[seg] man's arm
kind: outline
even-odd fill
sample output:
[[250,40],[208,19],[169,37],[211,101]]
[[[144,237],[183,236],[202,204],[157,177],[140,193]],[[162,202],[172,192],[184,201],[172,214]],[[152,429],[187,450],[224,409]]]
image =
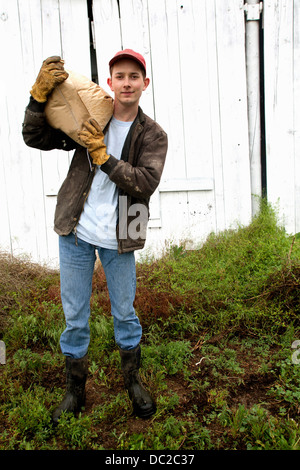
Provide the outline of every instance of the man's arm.
[[45,114],[44,112],[45,104],[38,102],[31,96],[29,103],[25,111],[25,115],[23,123],[22,133],[24,141],[28,146],[42,150],[49,150],[56,149],[71,150],[76,148],[76,143],[64,133],[49,126],[46,120]]
[[167,150],[167,134],[158,126],[150,132],[145,133],[143,145],[143,149],[139,155],[135,166],[130,163],[116,158],[112,155],[107,155],[104,140],[104,136],[99,125],[92,119],[83,124],[83,129],[77,133],[86,146],[95,164],[101,165],[101,169],[118,187],[134,197],[147,199],[153,194],[159,183],[162,173],[165,161]]
[[164,166],[167,150],[167,134],[161,129],[156,135],[146,140],[143,151],[139,158],[137,166],[133,166],[129,163],[122,160],[119,160],[112,156],[101,166],[101,170],[104,171],[115,184],[129,194],[140,199],[143,198],[148,198],[152,195],[159,184]]

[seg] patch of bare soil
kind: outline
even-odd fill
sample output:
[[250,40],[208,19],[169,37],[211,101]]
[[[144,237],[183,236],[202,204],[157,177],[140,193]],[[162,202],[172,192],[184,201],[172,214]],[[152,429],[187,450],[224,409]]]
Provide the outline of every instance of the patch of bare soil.
[[255,374],[250,373],[248,377],[245,377],[242,384],[237,386],[235,390],[234,389],[232,395],[230,398],[230,404],[235,408],[240,404],[245,406],[246,408],[250,408],[256,404],[264,404],[265,409],[273,405],[268,394],[268,393],[274,382],[274,377],[270,374],[265,375],[263,376]]

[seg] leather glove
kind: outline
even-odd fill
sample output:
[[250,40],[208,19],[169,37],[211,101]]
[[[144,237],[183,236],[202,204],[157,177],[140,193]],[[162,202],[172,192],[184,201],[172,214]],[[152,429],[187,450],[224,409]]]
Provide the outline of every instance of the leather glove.
[[106,146],[104,142],[104,135],[100,126],[95,119],[91,118],[83,123],[82,130],[78,131],[78,135],[80,139],[87,148],[89,153],[91,156],[94,164],[101,165],[107,161],[109,157],[106,152]]
[[68,78],[69,74],[64,70],[64,61],[58,56],[52,56],[43,61],[43,63],[36,80],[30,92],[35,100],[42,103],[47,101],[48,95],[52,92],[54,88]]

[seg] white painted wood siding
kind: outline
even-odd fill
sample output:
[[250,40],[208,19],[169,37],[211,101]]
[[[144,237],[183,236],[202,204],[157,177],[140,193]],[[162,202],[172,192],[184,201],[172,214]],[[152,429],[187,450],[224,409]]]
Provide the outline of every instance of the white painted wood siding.
[[[151,217],[146,250],[161,250],[165,244],[188,240],[191,245],[203,241],[211,231],[219,231],[240,224],[249,224],[251,217],[251,196],[248,131],[245,52],[245,21],[243,0],[120,0],[93,0],[95,43],[100,86],[107,87],[108,61],[117,50],[129,47],[137,50],[145,56],[151,83],[142,98],[141,105],[146,113],[157,120],[169,135],[169,147],[166,165],[160,186],[152,198]],[[68,67],[90,77],[90,50],[87,5],[86,0],[0,0],[0,36],[3,67],[0,76],[0,166],[0,208],[2,219],[0,246],[16,255],[26,253],[39,262],[57,263],[57,237],[53,230],[53,218],[57,191],[66,174],[71,156],[61,151],[43,152],[27,148],[20,135],[25,107],[29,99],[29,92],[43,60],[50,55],[62,55]],[[272,81],[270,96],[276,96],[275,114],[269,111],[268,145],[272,156],[276,151],[276,131],[282,111],[290,113],[284,105],[284,68],[283,50],[279,47],[279,55],[275,56],[268,72],[268,80]],[[288,28],[288,21],[299,22],[299,8],[293,7],[294,18],[290,18],[292,0],[269,0],[269,19],[274,13],[277,23],[269,30]],[[290,76],[292,63],[299,65],[299,31],[295,25],[293,42],[298,45],[289,56],[287,85],[289,102],[300,96],[297,75]],[[299,151],[299,113],[294,105],[293,112],[294,126],[285,125],[294,132],[293,144]],[[295,183],[295,192],[288,202],[291,206],[298,196],[299,189]],[[272,76],[276,62],[281,72],[280,79]],[[292,174],[290,161],[289,170],[285,169],[287,185]],[[278,178],[272,171],[268,161],[268,178]],[[291,147],[290,135],[287,129],[285,136]],[[286,39],[282,35],[282,42],[286,46]],[[290,87],[293,83],[294,88],[293,97]]]
[[264,0],[265,71],[265,104],[266,126],[267,164],[267,186],[268,200],[277,205],[281,219],[288,233],[295,233],[300,232],[300,104],[300,4],[299,0]]

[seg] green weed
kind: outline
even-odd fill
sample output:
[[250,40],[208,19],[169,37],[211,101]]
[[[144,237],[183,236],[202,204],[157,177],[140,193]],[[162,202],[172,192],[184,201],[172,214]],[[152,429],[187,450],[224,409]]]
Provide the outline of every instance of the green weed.
[[227,431],[227,439],[235,449],[240,448],[248,450],[295,450],[299,448],[300,431],[298,423],[291,419],[283,421],[269,414],[269,412],[259,405],[255,405],[250,409],[245,408],[243,405],[239,405],[238,409],[234,410],[227,410],[218,417]]
[[300,236],[291,237],[278,225],[276,212],[263,200],[260,211],[249,226],[210,235],[202,246],[192,251],[187,250],[185,245],[172,245],[159,260],[147,259],[137,264],[137,292],[135,307],[143,327],[141,378],[157,401],[157,414],[145,422],[134,417],[130,400],[123,386],[119,355],[114,339],[113,321],[105,278],[101,265],[97,266],[94,275],[90,322],[91,338],[89,354],[89,375],[87,383],[87,405],[77,417],[64,415],[56,429],[51,425],[51,412],[64,394],[64,361],[59,349],[59,337],[65,326],[59,291],[59,273],[4,254],[0,255],[0,338],[6,343],[7,363],[0,366],[0,450],[77,450],[98,449],[140,450],[193,449],[283,450],[299,449],[300,435],[299,431],[300,413],[299,405],[300,367],[292,358],[294,341],[300,339]]

